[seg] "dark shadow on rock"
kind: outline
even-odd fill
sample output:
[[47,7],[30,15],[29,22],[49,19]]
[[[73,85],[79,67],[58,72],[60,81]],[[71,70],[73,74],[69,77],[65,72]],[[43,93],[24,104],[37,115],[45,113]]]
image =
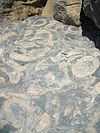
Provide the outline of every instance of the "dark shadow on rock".
[[14,0],[2,0],[4,1],[0,0],[2,1],[2,4],[3,8],[12,8],[12,7]]
[[0,97],[0,109],[6,100],[4,97]]
[[96,128],[97,133],[100,133],[100,119],[95,125],[94,127]]
[[80,18],[82,30],[82,34],[83,36],[87,36],[88,38],[94,42],[96,49],[97,47],[100,51],[100,30],[96,27],[94,23],[90,18],[86,16],[83,10],[83,5],[82,3],[81,13],[80,14]]
[[13,127],[7,124],[5,125],[4,126],[1,130],[0,128],[0,133],[10,133],[12,131],[13,132],[17,130],[18,129],[16,129]]
[[23,3],[23,5],[29,6],[33,6],[35,8],[39,7],[40,9],[43,5],[38,1],[31,3],[25,2],[27,3]]
[[42,5],[45,6],[47,2],[47,0],[39,0]]

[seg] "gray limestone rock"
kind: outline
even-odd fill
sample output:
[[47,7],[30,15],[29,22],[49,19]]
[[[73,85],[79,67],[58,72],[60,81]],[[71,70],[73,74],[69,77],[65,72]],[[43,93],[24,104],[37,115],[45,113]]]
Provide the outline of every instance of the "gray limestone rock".
[[100,51],[94,47],[94,43],[85,37],[82,37],[82,32],[80,27],[68,26],[56,21],[52,18],[45,18],[37,16],[26,19],[22,22],[12,23],[0,23],[0,133],[100,133]]

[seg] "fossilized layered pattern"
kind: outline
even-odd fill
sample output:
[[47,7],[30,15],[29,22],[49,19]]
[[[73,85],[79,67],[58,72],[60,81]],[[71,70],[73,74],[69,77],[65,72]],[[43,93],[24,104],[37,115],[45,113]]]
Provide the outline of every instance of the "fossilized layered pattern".
[[33,17],[22,22],[14,23],[10,23],[0,24],[0,133],[6,132],[13,133],[99,133],[100,129],[100,88],[100,52],[94,46],[93,42],[89,41],[86,37],[82,37],[81,32],[81,28],[77,28],[72,26],[66,26],[61,23],[56,21],[51,18]]

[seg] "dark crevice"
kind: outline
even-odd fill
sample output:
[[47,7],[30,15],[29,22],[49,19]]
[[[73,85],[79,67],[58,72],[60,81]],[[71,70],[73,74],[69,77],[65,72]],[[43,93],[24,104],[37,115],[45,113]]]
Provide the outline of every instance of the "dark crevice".
[[79,5],[81,3],[79,2],[75,2],[77,3],[68,4],[68,5],[66,3],[66,6]]
[[4,127],[0,129],[0,133],[8,133],[15,132],[17,129],[10,125],[6,124],[5,126],[4,124]]
[[97,47],[100,51],[100,30],[96,27],[94,22],[88,17],[86,16],[83,10],[83,3],[82,6],[80,15],[80,19],[82,30],[82,35],[87,37],[94,42],[96,49]]
[[27,3],[23,3],[23,5],[30,6],[32,6],[36,8],[39,7],[40,8],[44,6],[38,1],[31,3],[25,2]]
[[42,5],[45,6],[47,2],[47,0],[39,0]]

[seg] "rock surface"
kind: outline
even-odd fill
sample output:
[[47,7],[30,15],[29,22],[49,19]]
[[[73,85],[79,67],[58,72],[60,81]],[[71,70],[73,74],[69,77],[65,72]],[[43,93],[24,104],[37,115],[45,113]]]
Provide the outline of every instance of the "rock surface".
[[0,8],[1,6],[0,15],[6,20],[14,21],[19,20],[23,20],[29,17],[29,16],[40,15],[41,15],[43,7],[40,1],[38,0],[2,0],[1,4]]
[[0,23],[0,133],[66,133],[100,133],[100,51],[94,47],[94,44],[85,37],[82,37],[81,29],[73,26],[64,25],[51,18],[45,18],[37,16],[35,17],[31,17],[24,21],[16,23]]
[[79,26],[80,24],[80,15],[82,3],[82,0],[48,0],[46,5],[42,13],[43,16],[53,16],[55,19],[60,21],[66,24],[74,25]]
[[[3,18],[7,20],[8,19],[14,21],[19,20],[23,20],[30,16],[39,15],[46,16],[44,17],[52,16],[57,20],[63,22],[64,24],[68,24],[78,26],[80,26],[80,16],[82,5],[82,0],[0,0],[0,17],[2,16]],[[85,13],[85,15],[92,19],[95,23],[98,28],[100,29],[100,0],[83,0],[83,9]],[[45,7],[43,11],[43,9],[44,5]],[[47,4],[45,3],[47,2]],[[46,7],[45,5],[46,4]]]
[[84,4],[83,9],[86,15],[93,20],[98,28],[100,29],[100,0],[84,0]]

